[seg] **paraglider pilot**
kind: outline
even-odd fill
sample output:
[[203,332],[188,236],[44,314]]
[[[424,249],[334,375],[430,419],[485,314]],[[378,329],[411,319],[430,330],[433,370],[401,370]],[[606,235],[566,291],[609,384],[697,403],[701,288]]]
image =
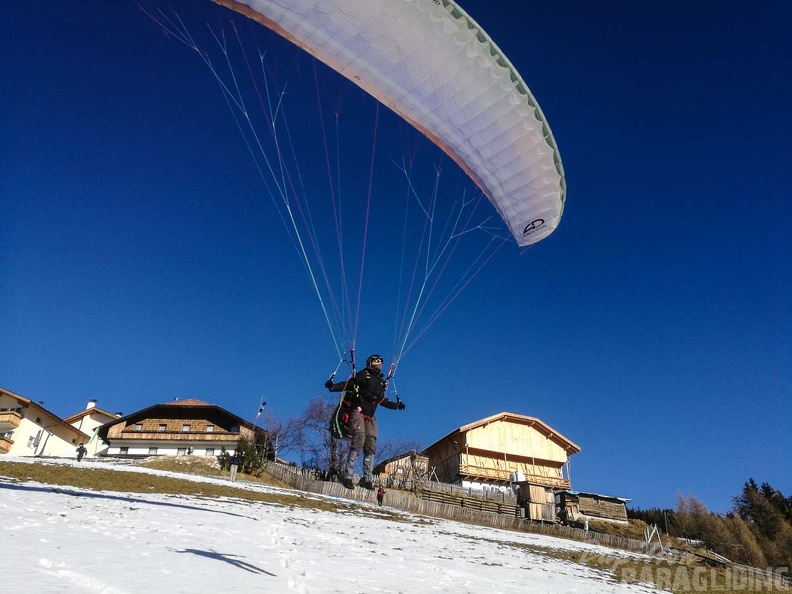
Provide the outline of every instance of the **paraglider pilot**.
[[[360,482],[360,487],[373,490],[372,464],[376,450],[376,442],[378,434],[377,422],[374,415],[378,405],[394,410],[404,410],[406,405],[397,398],[396,403],[384,396],[387,383],[382,372],[383,361],[381,355],[373,354],[366,361],[366,367],[355,375],[353,381],[354,385],[349,424],[351,431],[351,444],[343,472],[342,482],[345,487],[350,489],[354,488],[352,480],[355,464],[362,448],[364,453],[363,462],[363,477]],[[350,380],[335,383],[330,379],[324,384],[331,392],[350,391]]]

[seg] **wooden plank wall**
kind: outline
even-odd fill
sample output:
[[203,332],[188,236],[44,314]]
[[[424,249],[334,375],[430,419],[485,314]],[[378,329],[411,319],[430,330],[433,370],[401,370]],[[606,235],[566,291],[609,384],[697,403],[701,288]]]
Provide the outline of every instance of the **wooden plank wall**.
[[466,495],[461,495],[424,487],[421,492],[421,500],[426,501],[440,503],[467,509],[471,509],[490,512],[498,514],[506,514],[515,517],[520,517],[520,509],[516,504],[516,500],[512,499],[507,502],[484,498],[471,493]]
[[509,457],[514,455],[522,457],[531,457],[556,462],[560,464],[566,463],[568,456],[565,450],[557,443],[538,430],[536,425],[519,422],[501,420],[471,429],[465,435],[466,445],[470,448],[494,452],[503,452]]
[[626,512],[626,505],[621,502],[608,501],[604,499],[598,499],[595,503],[593,498],[580,495],[579,498],[579,511],[589,517],[598,517],[624,521],[626,522],[628,519]]

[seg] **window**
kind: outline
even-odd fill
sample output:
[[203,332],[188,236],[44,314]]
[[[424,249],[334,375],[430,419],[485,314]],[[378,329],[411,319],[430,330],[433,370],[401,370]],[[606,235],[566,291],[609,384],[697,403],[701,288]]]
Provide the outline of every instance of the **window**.
[[143,428],[142,423],[138,423],[134,425],[134,430],[137,431],[142,431]]
[[237,426],[231,426],[229,432],[231,433],[235,433],[239,432],[239,427]]
[[206,428],[206,432],[214,432],[215,426],[213,425],[207,425]]
[[212,448],[207,448],[205,452],[205,455],[208,456],[214,456],[215,450]]
[[157,455],[157,452],[158,448],[156,447],[150,447],[149,450],[148,454],[151,455]]
[[159,424],[158,429],[159,432],[165,432],[167,428],[167,425],[165,424]]
[[177,451],[177,455],[181,456],[186,455],[187,451],[186,448],[178,448]]
[[27,447],[29,448],[33,447],[33,442],[35,438],[34,436],[29,436],[28,441]]
[[191,427],[190,424],[183,424],[182,427],[182,432],[189,432]]
[[41,424],[41,419],[40,417],[36,417],[36,419],[35,423],[37,424]]
[[124,455],[128,454],[128,447],[120,447],[120,451],[118,452],[122,455]]

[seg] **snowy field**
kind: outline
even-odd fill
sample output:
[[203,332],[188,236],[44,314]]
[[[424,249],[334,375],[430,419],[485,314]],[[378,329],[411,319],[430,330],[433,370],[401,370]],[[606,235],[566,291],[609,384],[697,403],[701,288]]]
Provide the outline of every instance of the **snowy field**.
[[[478,527],[404,513],[358,502],[342,505],[340,513],[227,498],[209,499],[193,496],[121,493],[52,486],[0,477],[0,512],[4,537],[0,560],[2,591],[12,593],[130,593],[315,592],[376,593],[380,592],[529,593],[656,593],[654,586],[619,583],[603,572],[542,554],[537,548],[634,557],[640,556],[588,544],[547,537]],[[136,467],[119,466],[115,469],[227,484],[225,480],[170,473]],[[288,492],[274,487],[237,483],[242,489]],[[84,461],[83,466],[109,467],[105,462]],[[34,463],[29,459],[6,457],[2,460]]]

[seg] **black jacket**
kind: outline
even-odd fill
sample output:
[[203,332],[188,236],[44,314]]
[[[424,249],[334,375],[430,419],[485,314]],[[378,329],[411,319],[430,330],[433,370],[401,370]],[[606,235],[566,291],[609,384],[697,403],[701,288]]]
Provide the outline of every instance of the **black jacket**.
[[386,408],[394,410],[398,409],[398,404],[385,397],[385,388],[386,384],[383,373],[372,368],[366,367],[348,380],[333,384],[329,391],[338,392],[347,390],[356,395],[350,401],[353,407],[359,407],[363,415],[370,417],[374,416],[377,406],[381,405]]

